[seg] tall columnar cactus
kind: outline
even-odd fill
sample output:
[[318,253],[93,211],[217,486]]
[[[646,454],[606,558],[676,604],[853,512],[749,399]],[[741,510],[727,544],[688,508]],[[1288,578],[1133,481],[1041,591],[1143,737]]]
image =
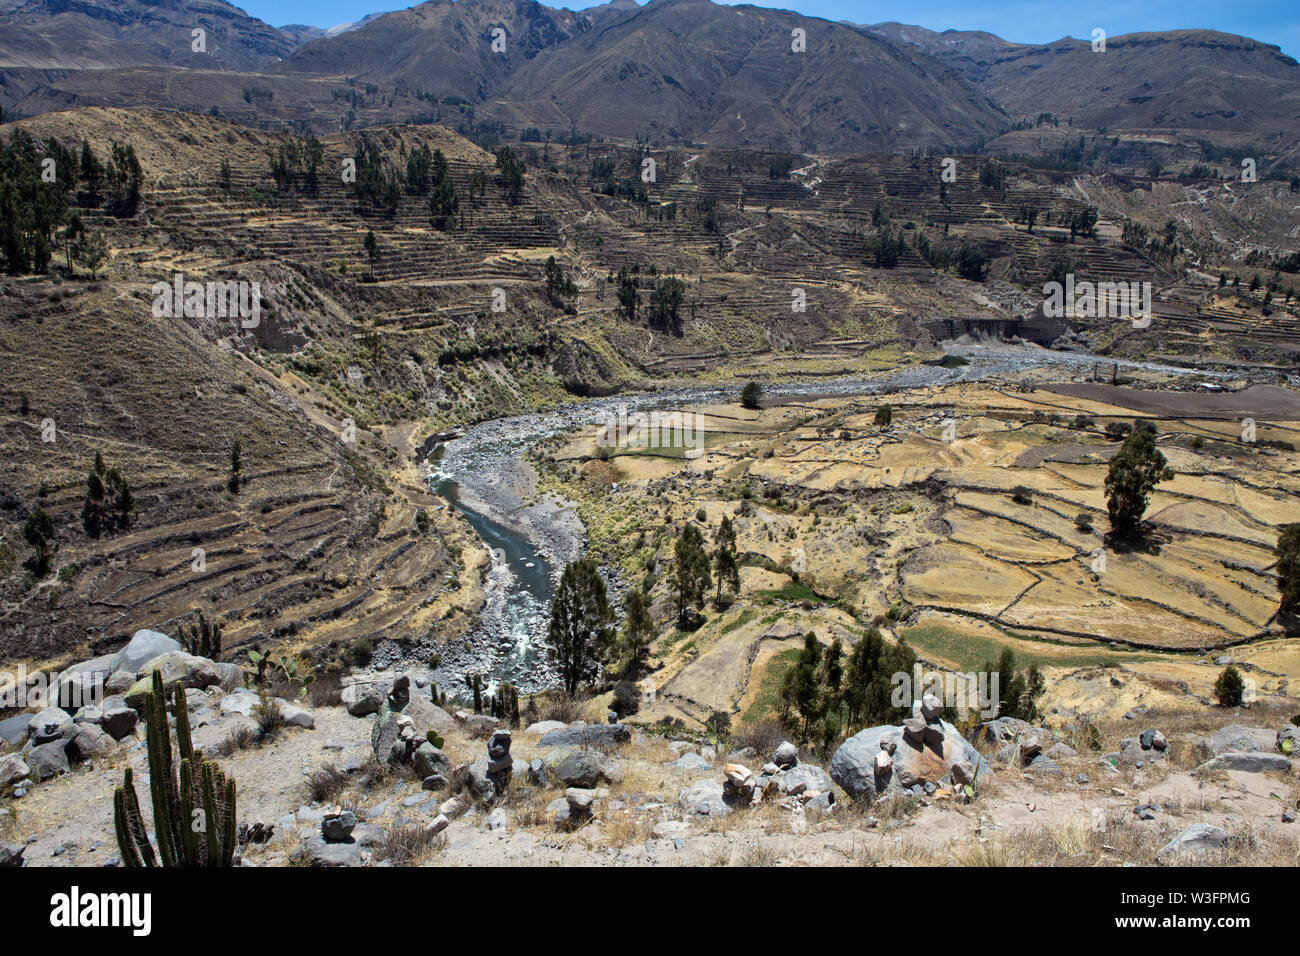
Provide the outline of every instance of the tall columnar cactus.
[[519,727],[519,715],[518,692],[514,685],[508,682],[502,684],[496,693],[491,696],[490,707],[492,716],[506,721],[513,727]]
[[483,682],[480,674],[466,674],[466,681],[473,695],[473,707],[475,714],[482,713],[483,697]]
[[190,654],[207,658],[216,661],[220,661],[223,623],[218,619],[211,623],[207,622],[201,609],[197,614],[197,623],[189,626],[188,630],[183,622],[179,627],[181,640]]
[[161,672],[153,671],[153,687],[146,700],[147,745],[157,853],[150,843],[135,791],[131,768],[125,771],[123,785],[116,790],[114,800],[116,835],[124,866],[166,867],[231,867],[236,843],[236,783],[227,779],[219,767],[193,750],[184,689],[179,682],[175,685],[175,714],[179,767],[174,762]]

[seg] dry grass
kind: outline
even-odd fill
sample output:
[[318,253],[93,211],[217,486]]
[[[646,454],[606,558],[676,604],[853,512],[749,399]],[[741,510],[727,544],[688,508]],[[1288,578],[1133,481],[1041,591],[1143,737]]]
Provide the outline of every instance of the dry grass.
[[347,776],[333,764],[327,764],[310,774],[303,784],[309,802],[322,803],[331,803],[346,790],[349,782]]
[[570,695],[559,692],[549,692],[532,699],[537,702],[539,721],[549,721],[554,720],[571,723],[582,718],[583,703],[576,698]]
[[740,749],[751,746],[765,763],[778,746],[788,737],[788,733],[777,719],[765,719],[749,722],[740,722],[736,727],[731,739],[733,749]]
[[312,707],[340,706],[342,703],[340,674],[328,673],[317,677],[308,689],[308,700]]
[[239,752],[255,745],[258,741],[258,736],[252,728],[246,725],[238,725],[231,730],[217,746],[217,751],[220,756],[229,758]]
[[436,834],[426,826],[415,825],[389,827],[384,831],[384,835],[375,848],[376,859],[386,861],[402,866],[420,865],[434,856],[436,850],[445,844],[445,840],[441,834]]

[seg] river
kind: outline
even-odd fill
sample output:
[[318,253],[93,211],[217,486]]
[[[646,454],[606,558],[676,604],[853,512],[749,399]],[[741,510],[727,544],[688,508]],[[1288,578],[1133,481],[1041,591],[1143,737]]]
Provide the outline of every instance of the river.
[[[532,473],[523,456],[536,443],[559,433],[606,421],[622,406],[630,412],[735,399],[738,386],[675,389],[575,402],[553,410],[492,420],[468,428],[465,434],[437,448],[427,464],[431,487],[467,518],[492,553],[492,568],[485,583],[485,604],[482,617],[465,642],[446,647],[430,678],[451,694],[463,691],[466,672],[489,674],[492,686],[507,680],[527,694],[556,684],[555,672],[545,655],[545,638],[553,589],[564,565],[580,556],[586,546],[580,522],[563,501],[532,502]],[[1107,369],[1117,361],[1092,355],[1010,346],[952,348],[971,364],[956,367],[910,366],[869,378],[853,377],[787,384],[766,388],[768,395],[826,395],[887,392],[1011,376],[1034,369],[1055,368],[1065,373],[1086,373],[1095,364]],[[1229,374],[1118,360],[1120,368],[1224,379]]]

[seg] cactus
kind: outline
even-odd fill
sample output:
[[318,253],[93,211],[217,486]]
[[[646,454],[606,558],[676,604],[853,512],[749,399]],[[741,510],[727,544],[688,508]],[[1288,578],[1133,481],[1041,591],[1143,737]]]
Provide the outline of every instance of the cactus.
[[431,745],[440,750],[443,749],[445,742],[444,738],[433,729],[429,729],[426,734],[427,740]]
[[219,662],[221,657],[222,623],[220,619],[208,624],[201,609],[197,614],[197,623],[190,625],[188,632],[184,622],[179,626],[180,640],[190,654],[207,658]]
[[483,699],[483,683],[481,675],[472,673],[466,675],[466,681],[473,695],[473,709],[476,714],[482,713]]
[[153,671],[153,687],[146,700],[146,725],[151,797],[158,851],[150,843],[135,791],[131,768],[125,770],[123,784],[114,793],[114,809],[116,836],[125,867],[156,867],[231,866],[236,842],[236,783],[193,748],[183,685],[178,682],[174,689],[178,767],[174,763],[164,690],[160,671]]

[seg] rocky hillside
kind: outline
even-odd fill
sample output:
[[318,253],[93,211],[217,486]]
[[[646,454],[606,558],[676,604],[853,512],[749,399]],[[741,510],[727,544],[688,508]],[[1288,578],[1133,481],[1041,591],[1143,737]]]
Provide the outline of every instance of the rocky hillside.
[[[825,755],[799,749],[772,727],[705,736],[677,725],[586,721],[542,697],[523,703],[521,720],[439,705],[441,691],[393,672],[360,683],[344,677],[342,692],[296,702],[240,686],[241,669],[187,654],[166,636],[145,630],[118,655],[83,663],[69,684],[103,683],[119,693],[74,712],[54,705],[0,724],[1,866],[122,865],[112,822],[112,792],[128,767],[147,781],[143,677],[154,670],[181,686],[195,745],[237,783],[238,862],[245,866],[474,865],[739,865],[1287,865],[1295,862],[1296,784],[1290,758],[1298,730],[1277,713],[1134,712],[1128,724],[1065,721],[1046,727],[1006,718],[971,724],[970,739],[941,717],[942,703],[927,696],[900,726],[868,726]],[[137,786],[144,819],[151,819],[149,786]]]

